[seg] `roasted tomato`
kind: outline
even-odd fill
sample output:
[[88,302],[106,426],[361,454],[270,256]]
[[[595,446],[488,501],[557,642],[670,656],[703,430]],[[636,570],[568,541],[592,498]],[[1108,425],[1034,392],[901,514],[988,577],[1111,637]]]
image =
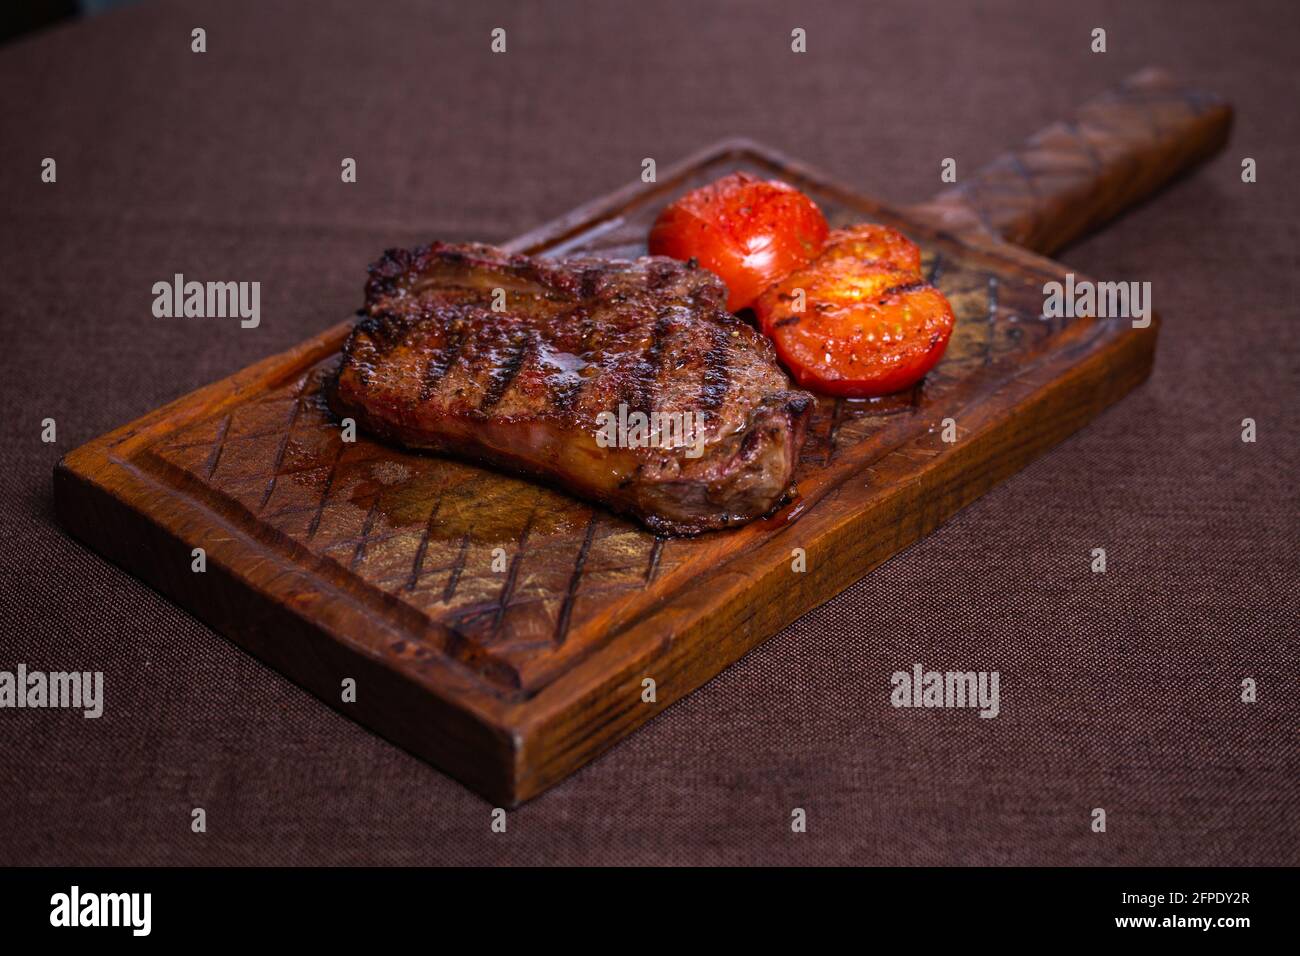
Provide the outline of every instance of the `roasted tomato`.
[[700,265],[722,278],[729,290],[727,306],[732,312],[751,305],[763,291],[792,271],[804,265],[820,253],[829,230],[825,218],[815,203],[794,187],[778,181],[762,181],[742,171],[688,193],[667,207],[655,222],[649,237],[649,253],[684,260],[695,258]]
[[832,232],[822,255],[766,291],[754,305],[762,330],[772,338],[779,357],[800,385],[816,391],[847,397],[877,396],[905,389],[921,379],[942,358],[954,324],[954,315],[945,297],[925,281],[921,273],[919,249],[895,230],[870,225]]
[[819,259],[823,262],[850,259],[865,263],[874,262],[899,270],[921,274],[921,250],[896,229],[876,224],[860,224],[849,228],[835,230],[830,236]]

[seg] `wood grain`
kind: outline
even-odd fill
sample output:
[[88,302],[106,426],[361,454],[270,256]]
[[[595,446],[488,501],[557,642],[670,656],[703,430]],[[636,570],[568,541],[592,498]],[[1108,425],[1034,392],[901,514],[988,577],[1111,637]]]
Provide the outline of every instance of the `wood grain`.
[[1048,127],[926,204],[911,211],[952,232],[978,228],[1029,250],[1049,255],[1102,225],[1219,150],[1228,140],[1233,110],[1219,98],[1187,87],[1163,69],[1147,68],[1077,109],[1071,116]]
[[[958,320],[947,356],[922,384],[908,393],[867,401],[821,400],[799,465],[799,500],[768,520],[692,539],[666,539],[554,490],[457,462],[393,449],[364,437],[347,444],[321,400],[320,387],[350,323],[337,324],[304,344],[174,402],[70,453],[55,470],[56,513],[69,530],[343,712],[445,769],[493,801],[510,806],[545,790],[804,612],[828,599],[1083,424],[1140,382],[1150,370],[1159,322],[1138,331],[1125,322],[1042,318],[1043,283],[1061,277],[1065,268],[966,228],[953,235],[943,214],[897,212],[836,185],[808,168],[744,140],[729,141],[688,159],[653,184],[635,184],[516,240],[510,247],[539,254],[641,254],[650,221],[676,195],[739,168],[786,179],[813,195],[835,226],[868,219],[897,226],[924,247],[926,269],[953,304]],[[1048,237],[1077,229],[1053,200],[991,222]],[[341,682],[350,676],[359,682],[356,703],[341,702]],[[939,438],[944,418],[956,420],[959,440],[949,445]],[[206,549],[207,572],[190,571],[194,547]],[[805,551],[807,571],[792,571],[792,550]],[[641,700],[645,678],[656,681],[657,701]],[[1126,150],[1165,149],[1137,139]]]

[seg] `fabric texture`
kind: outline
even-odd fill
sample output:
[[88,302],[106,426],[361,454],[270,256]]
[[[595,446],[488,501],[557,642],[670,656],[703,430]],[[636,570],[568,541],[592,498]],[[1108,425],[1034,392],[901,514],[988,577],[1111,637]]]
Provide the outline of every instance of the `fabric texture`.
[[[105,714],[0,709],[0,864],[605,863],[644,864],[1297,864],[1300,860],[1297,654],[1300,252],[1294,61],[1300,18],[1294,3],[1210,3],[541,4],[228,0],[180,4],[149,1],[0,47],[0,274],[5,342],[0,490],[0,669],[103,670]],[[667,165],[724,136],[749,135],[894,205],[936,193],[943,157],[968,172],[1144,65],[1166,65],[1237,106],[1233,141],[1216,159],[1058,258],[1090,276],[1150,282],[1163,325],[1154,377],[1095,422],[542,797],[510,813],[506,834],[491,832],[489,805],[456,782],[329,708],[60,531],[52,515],[50,471],[61,454],[180,395],[298,342],[358,307],[365,265],[384,248],[439,238],[502,241],[638,177],[643,156]],[[262,281],[262,326],[153,319],[151,287],[174,275]],[[1000,672],[1001,713],[891,708],[889,674],[914,665]],[[340,158],[357,159],[358,183],[340,188]],[[490,30],[507,29],[507,53],[490,53]],[[807,54],[790,52],[792,28],[807,30]],[[41,183],[42,158],[57,159],[57,183]],[[207,833],[191,833],[191,808],[206,809]],[[1107,29],[1108,53],[1088,49],[1096,26]],[[1256,159],[1258,182],[1241,182],[1242,158]],[[1107,549],[1107,573],[1090,571],[1094,547]],[[57,443],[40,441],[42,419],[57,420]],[[206,30],[207,53],[190,52],[193,28]],[[791,832],[794,807],[807,811],[807,833]],[[1257,682],[1258,702],[1241,702],[1242,679]],[[1107,832],[1092,832],[1093,808],[1106,809]],[[1242,419],[1257,422],[1258,441],[1241,441]]]

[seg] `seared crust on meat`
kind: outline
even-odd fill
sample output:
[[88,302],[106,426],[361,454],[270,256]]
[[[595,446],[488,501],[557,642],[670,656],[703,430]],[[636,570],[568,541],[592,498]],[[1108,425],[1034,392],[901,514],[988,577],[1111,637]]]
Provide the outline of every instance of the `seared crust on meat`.
[[[364,317],[352,331],[327,396],[334,410],[384,440],[483,462],[533,476],[637,518],[659,533],[693,533],[748,521],[769,511],[787,495],[814,398],[791,388],[767,339],[725,310],[726,288],[714,275],[694,265],[664,258],[547,260],[509,253],[485,245],[435,243],[417,250],[391,250],[370,269]],[[648,447],[603,447],[601,431],[624,413],[692,413],[699,429],[664,435]]]

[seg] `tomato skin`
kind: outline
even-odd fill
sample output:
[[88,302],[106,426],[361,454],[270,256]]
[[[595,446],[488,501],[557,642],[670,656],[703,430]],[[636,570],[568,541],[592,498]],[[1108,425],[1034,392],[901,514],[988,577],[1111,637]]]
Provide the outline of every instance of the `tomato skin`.
[[649,250],[652,255],[665,255],[679,260],[696,259],[701,266],[718,275],[728,287],[727,309],[734,311],[750,306],[768,287],[821,253],[828,231],[826,220],[814,202],[794,187],[780,181],[763,181],[740,171],[680,197],[660,214],[649,235]]
[[[819,392],[846,397],[873,397],[906,389],[921,379],[940,360],[947,346],[955,320],[948,300],[921,277],[919,250],[896,231],[875,225],[834,232],[822,256],[769,289],[754,306],[763,331],[772,338],[777,354],[799,385]],[[800,289],[804,297],[804,311],[795,309]]]

